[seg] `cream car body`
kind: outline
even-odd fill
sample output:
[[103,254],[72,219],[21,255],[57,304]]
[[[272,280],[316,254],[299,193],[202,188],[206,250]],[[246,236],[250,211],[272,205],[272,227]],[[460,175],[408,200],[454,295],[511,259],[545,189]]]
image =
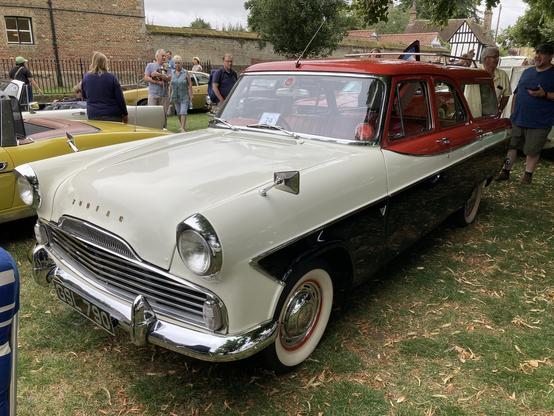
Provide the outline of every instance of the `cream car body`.
[[509,123],[493,114],[497,102],[483,103],[483,117],[472,119],[457,78],[476,83],[495,100],[491,79],[482,71],[446,68],[429,64],[342,60],[306,62],[298,67],[292,62],[261,64],[246,71],[227,100],[220,116],[207,130],[65,156],[53,162],[43,161],[19,167],[21,196],[38,211],[39,221],[36,228],[38,244],[34,251],[35,279],[42,284],[54,282],[59,298],[107,330],[115,324],[128,331],[136,344],[153,343],[199,359],[218,361],[241,359],[262,350],[271,363],[290,369],[305,360],[319,343],[328,321],[334,294],[358,285],[387,262],[454,212],[466,225],[474,220],[484,187],[502,164]]

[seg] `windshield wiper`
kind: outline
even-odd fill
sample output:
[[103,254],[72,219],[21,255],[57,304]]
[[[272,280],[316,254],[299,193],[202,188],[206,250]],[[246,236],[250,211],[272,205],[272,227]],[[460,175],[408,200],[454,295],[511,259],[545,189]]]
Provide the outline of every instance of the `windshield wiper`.
[[238,131],[238,127],[235,126],[231,124],[225,120],[218,117],[213,117],[213,118],[210,123],[212,125],[218,123],[220,123],[234,131]]
[[250,124],[246,125],[246,127],[251,128],[257,128],[273,130],[279,131],[284,133],[296,139],[300,139],[301,137],[296,133],[285,129],[280,126],[267,124],[265,123],[256,123],[254,124]]

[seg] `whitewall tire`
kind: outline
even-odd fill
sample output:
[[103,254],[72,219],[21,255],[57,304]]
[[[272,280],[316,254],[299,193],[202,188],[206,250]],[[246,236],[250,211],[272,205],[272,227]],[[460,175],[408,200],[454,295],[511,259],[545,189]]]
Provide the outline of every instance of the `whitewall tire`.
[[470,196],[466,201],[463,207],[458,211],[457,216],[458,223],[463,226],[471,224],[475,219],[479,210],[481,200],[486,181],[482,181],[474,187]]
[[290,369],[300,364],[308,358],[318,345],[326,329],[332,309],[333,299],[333,283],[327,267],[316,263],[298,268],[294,276],[298,276],[286,286],[280,302],[279,321],[278,333],[274,344],[266,350],[266,357],[271,367],[280,370]]

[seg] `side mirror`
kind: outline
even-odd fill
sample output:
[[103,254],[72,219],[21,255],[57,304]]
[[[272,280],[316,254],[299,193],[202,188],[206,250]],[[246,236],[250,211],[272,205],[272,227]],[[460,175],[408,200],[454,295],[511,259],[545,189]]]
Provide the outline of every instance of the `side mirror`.
[[270,189],[275,188],[295,195],[299,194],[300,178],[299,171],[286,171],[282,172],[274,172],[274,180],[273,184],[265,188],[259,190],[259,194],[265,197]]

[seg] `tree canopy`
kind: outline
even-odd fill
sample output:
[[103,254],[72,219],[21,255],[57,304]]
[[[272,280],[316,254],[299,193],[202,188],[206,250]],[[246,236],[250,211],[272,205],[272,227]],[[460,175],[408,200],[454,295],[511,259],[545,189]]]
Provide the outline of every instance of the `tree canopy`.
[[539,43],[548,42],[554,43],[554,0],[528,0],[529,8],[524,15],[520,17],[514,25],[509,27],[498,36],[499,43],[506,48],[517,46],[537,46]]
[[[429,19],[433,22],[440,25],[446,25],[449,18],[467,18],[471,17],[478,18],[477,6],[483,2],[479,0],[417,0],[416,5],[419,18]],[[388,8],[388,0],[353,0],[352,5],[364,19],[365,23],[370,25],[383,20],[387,20]],[[500,0],[484,0],[485,6],[493,8],[498,4]],[[405,7],[411,7],[413,0],[400,0]],[[540,0],[539,1],[551,2],[554,0]]]
[[247,0],[244,7],[249,11],[248,22],[249,28],[258,33],[262,40],[271,42],[276,52],[289,57],[298,57],[321,25],[321,29],[314,38],[309,48],[306,52],[306,56],[318,56],[330,54],[337,46],[346,33],[347,25],[347,20],[345,12],[348,6],[346,0]]
[[193,21],[191,22],[190,26],[191,28],[200,29],[211,29],[211,27],[210,23],[199,17],[198,17]]

